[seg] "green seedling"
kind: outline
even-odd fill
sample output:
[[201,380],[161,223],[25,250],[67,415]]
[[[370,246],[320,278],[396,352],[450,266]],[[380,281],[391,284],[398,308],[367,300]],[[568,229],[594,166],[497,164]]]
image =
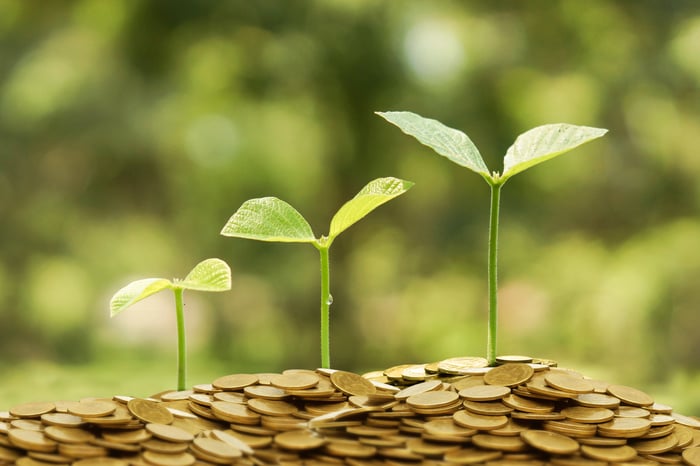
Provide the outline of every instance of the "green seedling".
[[243,238],[271,242],[310,243],[319,251],[321,271],[321,362],[323,368],[330,368],[329,310],[332,300],[330,289],[329,248],[338,235],[379,206],[404,193],[411,187],[413,183],[395,178],[389,177],[372,180],[352,199],[343,205],[332,218],[328,235],[316,237],[310,225],[299,212],[286,202],[274,197],[267,197],[248,200],[234,213],[222,229],[221,234],[225,236]]
[[231,290],[231,269],[224,261],[212,257],[197,264],[183,280],[176,279],[172,280],[161,278],[149,278],[134,281],[117,291],[110,300],[110,315],[113,317],[137,302],[142,300],[164,289],[170,289],[174,292],[177,323],[178,341],[177,390],[186,390],[186,346],[184,314],[183,294],[185,290],[190,290],[216,292]]
[[490,365],[494,365],[496,360],[498,303],[497,294],[497,264],[500,194],[503,184],[514,175],[543,162],[569,151],[606,133],[606,129],[566,124],[552,124],[536,127],[518,136],[505,154],[503,173],[489,171],[477,148],[465,133],[446,126],[436,120],[425,118],[410,112],[377,112],[377,114],[398,127],[404,132],[448,159],[481,175],[491,188],[489,243],[488,252],[488,280],[489,312],[487,342],[487,359]]

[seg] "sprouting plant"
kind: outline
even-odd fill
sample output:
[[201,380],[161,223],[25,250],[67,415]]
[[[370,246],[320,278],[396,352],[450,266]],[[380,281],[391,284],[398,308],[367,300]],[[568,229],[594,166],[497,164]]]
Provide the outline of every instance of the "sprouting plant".
[[176,279],[172,280],[161,278],[150,278],[137,280],[128,284],[115,293],[110,301],[110,315],[113,317],[137,302],[142,300],[164,289],[171,289],[174,293],[177,322],[178,341],[177,390],[186,390],[186,345],[184,315],[183,292],[189,290],[216,292],[231,290],[231,269],[223,260],[212,258],[203,261],[196,265],[183,280]]
[[606,133],[606,129],[566,124],[552,124],[536,127],[518,136],[505,155],[503,172],[490,172],[476,147],[465,133],[446,126],[436,120],[425,118],[410,112],[377,112],[377,114],[398,127],[404,132],[448,159],[481,175],[491,188],[489,243],[488,252],[488,279],[489,313],[487,341],[487,359],[490,365],[495,365],[497,342],[497,317],[498,313],[497,288],[497,264],[500,191],[505,182],[514,175],[538,164],[569,151]]
[[274,197],[267,197],[248,200],[234,213],[222,229],[221,234],[225,236],[251,239],[270,242],[310,243],[319,251],[321,272],[321,363],[323,368],[330,368],[329,310],[332,300],[330,289],[329,248],[338,235],[376,208],[407,191],[414,183],[391,177],[374,179],[360,190],[354,198],[344,204],[331,219],[329,234],[316,238],[310,225],[299,212],[286,202]]

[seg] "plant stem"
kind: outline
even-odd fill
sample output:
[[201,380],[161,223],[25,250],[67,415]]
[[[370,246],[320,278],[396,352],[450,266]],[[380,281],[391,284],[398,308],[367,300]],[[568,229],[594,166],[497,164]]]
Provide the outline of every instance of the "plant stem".
[[320,253],[321,279],[321,357],[322,361],[321,363],[323,368],[330,368],[330,346],[329,323],[329,308],[331,303],[330,284],[329,259],[329,245],[319,245],[317,247]]
[[178,342],[178,360],[177,369],[178,375],[177,390],[181,391],[186,389],[186,344],[185,331],[184,314],[183,295],[184,289],[176,286],[173,290],[175,297],[175,303],[177,320]]
[[498,306],[497,285],[498,278],[497,269],[498,245],[498,234],[500,202],[500,191],[503,183],[490,183],[491,189],[490,221],[489,236],[488,275],[489,309],[489,315],[487,345],[487,358],[489,365],[494,366],[496,361],[497,341]]

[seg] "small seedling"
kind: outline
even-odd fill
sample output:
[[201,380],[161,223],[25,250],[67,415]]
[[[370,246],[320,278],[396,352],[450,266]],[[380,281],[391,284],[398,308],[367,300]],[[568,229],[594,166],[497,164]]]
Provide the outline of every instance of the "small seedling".
[[212,257],[197,264],[183,280],[176,279],[172,280],[161,278],[149,278],[134,281],[122,288],[113,295],[110,302],[110,315],[113,317],[137,302],[142,300],[164,289],[170,289],[174,292],[177,323],[178,341],[177,390],[186,390],[186,345],[184,315],[183,294],[184,290],[190,290],[216,292],[231,290],[231,269],[224,261]]
[[407,191],[414,183],[394,178],[389,177],[372,180],[352,199],[343,205],[332,218],[328,235],[316,238],[310,225],[299,212],[286,202],[274,197],[267,197],[248,200],[233,214],[221,231],[223,236],[251,239],[270,242],[311,243],[320,252],[321,280],[321,362],[323,368],[330,368],[329,310],[332,300],[330,289],[329,248],[338,235],[376,208]]
[[495,365],[497,342],[497,317],[498,313],[497,288],[497,264],[500,193],[503,184],[514,175],[543,162],[569,151],[606,133],[606,129],[566,124],[552,124],[536,127],[518,136],[505,155],[503,172],[490,172],[476,147],[465,133],[446,126],[436,120],[425,118],[410,112],[377,112],[377,114],[398,127],[404,132],[448,159],[481,175],[491,188],[490,220],[488,266],[489,320],[487,338],[487,359],[490,365]]

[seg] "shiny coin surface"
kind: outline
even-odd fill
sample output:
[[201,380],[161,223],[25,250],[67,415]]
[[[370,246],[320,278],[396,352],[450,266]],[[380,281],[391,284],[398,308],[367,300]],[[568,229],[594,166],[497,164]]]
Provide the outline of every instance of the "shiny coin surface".
[[511,391],[509,387],[498,385],[477,385],[475,386],[465,388],[459,391],[459,396],[470,401],[492,401],[501,399],[511,393]]
[[508,424],[508,418],[505,416],[497,416],[481,415],[462,410],[453,414],[453,420],[457,425],[468,428],[487,431],[502,428]]
[[501,356],[496,356],[496,363],[501,364],[511,363],[515,363],[528,364],[533,362],[533,358],[528,356],[518,355],[505,355]]
[[587,445],[582,445],[581,450],[582,454],[587,457],[596,460],[611,462],[615,463],[619,462],[630,461],[637,457],[637,451],[633,448],[627,445],[625,445],[614,447],[602,447]]
[[438,408],[450,405],[458,401],[460,396],[456,392],[448,391],[428,391],[430,392],[425,392],[414,395],[406,399],[407,404],[415,408]]
[[377,389],[370,381],[354,373],[343,371],[337,371],[330,375],[331,383],[340,391],[348,395],[368,395],[376,393]]
[[114,413],[118,406],[113,401],[104,401],[90,400],[88,401],[82,401],[72,404],[68,409],[69,414],[85,418],[103,417]]
[[259,379],[257,375],[251,374],[232,374],[218,378],[211,383],[213,387],[221,390],[230,391],[235,391],[244,389],[246,387],[257,383]]
[[325,444],[325,440],[320,436],[308,430],[291,430],[293,431],[284,432],[276,435],[274,439],[275,444],[285,449],[297,451],[307,450],[311,450],[319,448]]
[[526,364],[508,363],[493,368],[484,375],[484,382],[489,385],[497,385],[509,387],[513,387],[525,383],[530,380],[534,373],[534,369],[530,366]]
[[488,367],[488,362],[486,359],[478,357],[458,357],[444,360],[439,362],[438,367],[439,372],[454,375],[466,375],[473,373],[472,369],[479,368],[484,368]]
[[528,444],[534,448],[548,453],[560,455],[571,454],[579,450],[579,443],[572,438],[552,432],[543,430],[528,430],[520,433],[520,437]]
[[576,422],[585,423],[593,423],[597,424],[606,422],[614,418],[615,414],[612,410],[605,408],[584,407],[580,406],[578,407],[571,407],[563,409],[561,412],[566,418]]
[[683,450],[682,457],[686,464],[693,466],[700,466],[700,445],[695,447],[689,448]]
[[54,403],[50,402],[30,402],[13,407],[9,411],[9,415],[21,418],[37,418],[44,414],[53,412],[56,408]]
[[156,402],[150,400],[138,398],[134,398],[127,403],[127,407],[130,413],[135,417],[145,423],[168,424],[172,424],[174,417],[167,409]]
[[645,393],[635,388],[622,385],[609,385],[607,388],[607,392],[611,395],[619,399],[625,403],[633,406],[637,406],[641,407],[653,405],[654,401],[652,397]]
[[585,379],[576,376],[564,371],[550,371],[545,377],[546,383],[556,389],[567,392],[576,393],[585,393],[592,392],[594,388],[593,384]]
[[155,437],[159,439],[171,442],[191,442],[194,438],[193,434],[179,427],[172,425],[153,423],[146,424],[146,430]]

